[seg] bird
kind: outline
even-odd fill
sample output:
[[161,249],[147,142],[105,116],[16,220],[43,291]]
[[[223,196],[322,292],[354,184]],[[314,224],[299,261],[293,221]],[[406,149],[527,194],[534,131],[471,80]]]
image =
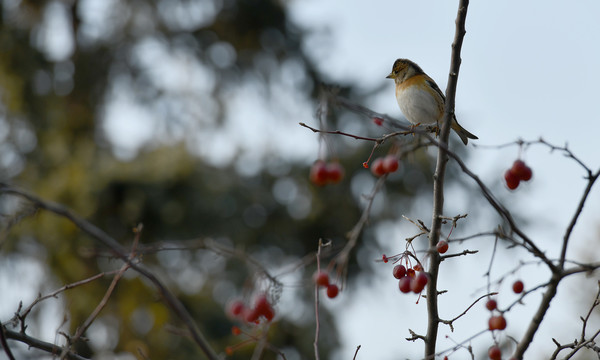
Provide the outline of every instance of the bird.
[[[391,72],[386,78],[395,80],[395,93],[398,104],[402,112],[409,122],[415,126],[420,124],[427,125],[437,124],[442,118],[444,114],[445,100],[445,96],[432,78],[427,75],[417,64],[410,60],[401,58],[395,61]],[[454,115],[453,116],[451,127],[458,135],[464,144],[468,145],[468,139],[478,139],[478,137],[463,128],[457,121]]]

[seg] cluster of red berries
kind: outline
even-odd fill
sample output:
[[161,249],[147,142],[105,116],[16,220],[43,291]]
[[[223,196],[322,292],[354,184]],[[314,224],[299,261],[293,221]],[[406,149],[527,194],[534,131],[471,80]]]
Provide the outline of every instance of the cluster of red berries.
[[[506,321],[502,314],[498,315],[492,315],[488,322],[488,326],[490,331],[497,330],[504,330],[507,325]],[[501,350],[497,345],[493,345],[493,346],[489,348],[488,353],[489,358],[493,360],[501,360]],[[485,305],[488,310],[492,312],[497,309],[497,301],[494,299],[489,299]]]
[[[506,328],[507,324],[505,319],[502,314],[498,315],[492,315],[489,320],[488,323],[489,330],[503,330]],[[492,299],[489,299],[486,303],[486,308],[490,311],[492,312],[497,309],[497,304],[496,300]]]
[[235,300],[229,304],[229,312],[231,316],[250,323],[259,323],[261,318],[263,318],[270,322],[274,318],[275,314],[274,310],[267,298],[266,294],[261,294],[255,298],[254,307],[248,307],[242,300]]
[[[502,330],[506,329],[507,324],[506,320],[502,314],[498,315],[492,315],[489,319],[488,323],[488,327],[490,331],[497,330]],[[488,351],[488,355],[491,360],[500,360],[502,355],[501,350],[497,345],[492,345]],[[518,280],[513,283],[512,288],[514,293],[519,294],[523,292],[524,288],[524,283],[520,280]],[[489,299],[485,305],[488,310],[492,312],[497,309],[497,302],[493,299]]]
[[428,282],[428,276],[423,270],[421,266],[418,264],[411,268],[407,268],[403,265],[396,265],[393,269],[393,276],[399,280],[399,288],[402,293],[407,293],[411,292],[417,293],[421,293],[427,284]]
[[505,172],[504,177],[507,187],[512,190],[516,189],[519,185],[521,181],[529,181],[532,176],[532,170],[521,160],[516,160],[513,164],[511,168]]
[[343,179],[344,175],[344,169],[339,162],[331,162],[327,163],[322,160],[317,160],[312,166],[310,171],[309,178],[312,183],[319,186],[323,186],[329,184],[337,184]]
[[[382,158],[376,158],[373,162],[371,166],[371,171],[375,176],[379,177],[385,174],[394,172],[398,170],[399,166],[399,159],[394,155],[390,154]],[[368,167],[368,163],[364,163],[363,166]]]
[[315,272],[314,278],[315,284],[320,287],[325,287],[326,289],[326,293],[329,298],[334,298],[338,296],[339,290],[338,286],[335,284],[330,283],[329,276],[326,272],[321,271],[316,273]]

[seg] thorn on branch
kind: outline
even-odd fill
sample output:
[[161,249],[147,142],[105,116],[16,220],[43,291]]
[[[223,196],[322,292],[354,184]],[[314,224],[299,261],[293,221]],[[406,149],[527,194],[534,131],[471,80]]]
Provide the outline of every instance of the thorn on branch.
[[422,335],[419,335],[412,330],[413,329],[408,329],[411,336],[410,338],[406,338],[407,341],[411,341],[413,342],[419,340],[421,340],[426,341],[426,337]]

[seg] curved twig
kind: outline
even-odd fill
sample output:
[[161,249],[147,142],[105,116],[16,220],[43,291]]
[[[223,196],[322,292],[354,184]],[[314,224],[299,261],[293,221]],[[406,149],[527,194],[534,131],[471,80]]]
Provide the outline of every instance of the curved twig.
[[129,258],[128,251],[118,242],[102,230],[84,219],[73,213],[65,207],[55,203],[47,201],[11,186],[0,183],[0,192],[15,195],[24,198],[39,208],[44,209],[69,220],[82,231],[111,250],[115,255],[152,283],[159,292],[167,305],[185,325],[190,332],[192,338],[200,348],[207,358],[211,360],[218,360],[218,357],[196,325],[193,319],[182,303],[155,274],[141,264],[137,263]]

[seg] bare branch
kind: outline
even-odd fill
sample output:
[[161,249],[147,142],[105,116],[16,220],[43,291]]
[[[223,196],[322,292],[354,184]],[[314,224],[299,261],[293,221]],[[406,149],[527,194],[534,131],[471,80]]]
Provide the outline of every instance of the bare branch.
[[560,282],[560,277],[554,274],[544,294],[536,312],[531,320],[527,329],[521,340],[517,345],[516,349],[513,355],[514,359],[522,359],[525,352],[531,343],[535,334],[537,331],[549,307],[552,300],[557,292],[558,283]]
[[589,174],[588,182],[584,192],[581,197],[577,208],[569,224],[563,237],[563,242],[561,250],[560,262],[559,267],[560,265],[561,270],[564,269],[564,265],[566,256],[567,248],[570,237],[579,217],[581,214],[586,201],[588,198],[592,188],[596,181],[600,175],[600,170],[594,174]]
[[367,204],[361,215],[359,220],[347,235],[348,241],[344,247],[336,257],[335,260],[338,266],[339,271],[343,272],[342,280],[345,279],[345,274],[347,270],[347,266],[349,259],[350,253],[354,248],[363,229],[366,225],[369,219],[371,208],[375,197],[382,187],[387,177],[387,174],[379,178],[371,193],[367,198]]
[[452,332],[453,330],[454,332],[453,326],[453,322],[455,321],[466,314],[477,302],[484,298],[499,294],[496,292],[492,292],[481,296],[477,299],[466,309],[460,314],[454,318],[450,320],[440,320],[441,322],[450,326]]
[[[35,338],[29,336],[21,332],[17,332],[5,329],[6,338],[18,341],[27,344],[28,346],[42,350],[48,353],[57,355],[62,353],[66,349],[51,343],[45,342]],[[79,355],[67,351],[66,356],[67,359],[80,360],[86,360],[88,359]]]
[[354,357],[353,355],[353,360],[356,360],[357,355],[359,350],[360,350],[361,346],[362,345],[358,345],[355,352]]
[[338,130],[330,131],[317,129],[306,124],[300,121],[299,125],[303,127],[307,128],[316,133],[332,134],[345,136],[353,138],[359,140],[363,140],[375,142],[379,145],[383,144],[388,138],[393,137],[400,135],[405,135],[412,134],[415,132],[407,131],[395,132],[388,134],[386,134],[379,138],[365,137],[344,132]]
[[15,358],[10,349],[6,340],[6,338],[4,332],[4,327],[0,322],[0,344],[2,347],[9,360],[15,360]]
[[411,337],[405,339],[408,341],[412,341],[413,342],[417,340],[422,340],[426,342],[427,340],[425,336],[415,333],[412,329],[408,329],[410,334],[411,334]]
[[124,264],[112,281],[104,296],[98,305],[90,315],[85,321],[82,326],[78,327],[74,336],[69,339],[70,346],[64,348],[60,358],[63,359],[70,350],[71,346],[81,338],[81,337],[87,330],[95,320],[106,305],[116,286],[116,285],[122,276],[129,267],[129,264]]
[[12,321],[19,320],[23,321],[32,310],[34,306],[47,299],[52,298],[56,298],[58,294],[68,290],[91,282],[105,276],[119,271],[118,270],[111,272],[103,272],[90,277],[64,286],[47,295],[41,296],[41,294],[27,307],[23,310],[17,311]]
[[440,261],[443,261],[449,258],[463,256],[471,254],[475,254],[479,252],[478,250],[470,250],[466,249],[461,252],[452,254],[444,255],[440,257]]
[[469,0],[461,0],[459,4],[456,22],[455,36],[452,46],[452,54],[446,96],[444,115],[441,124],[441,130],[439,142],[436,169],[434,174],[433,195],[433,209],[431,229],[429,237],[429,252],[430,258],[429,273],[430,279],[427,286],[426,294],[428,317],[427,333],[425,344],[425,358],[434,357],[436,352],[437,337],[439,324],[437,280],[441,258],[435,247],[440,237],[442,219],[440,217],[443,213],[445,176],[448,159],[447,144],[452,121],[454,114],[455,96],[461,60],[460,54],[465,33],[465,24]]
[[81,230],[108,248],[118,257],[139,273],[153,284],[159,292],[170,309],[180,318],[190,332],[192,338],[200,348],[207,358],[211,360],[218,360],[218,355],[216,354],[195,324],[194,320],[181,302],[151,271],[141,264],[137,264],[129,259],[127,250],[124,247],[102,230],[91,223],[76,215],[66,208],[56,203],[45,201],[37,197],[19,189],[0,183],[0,193],[12,194],[26,199],[39,208],[44,209],[69,220]]

